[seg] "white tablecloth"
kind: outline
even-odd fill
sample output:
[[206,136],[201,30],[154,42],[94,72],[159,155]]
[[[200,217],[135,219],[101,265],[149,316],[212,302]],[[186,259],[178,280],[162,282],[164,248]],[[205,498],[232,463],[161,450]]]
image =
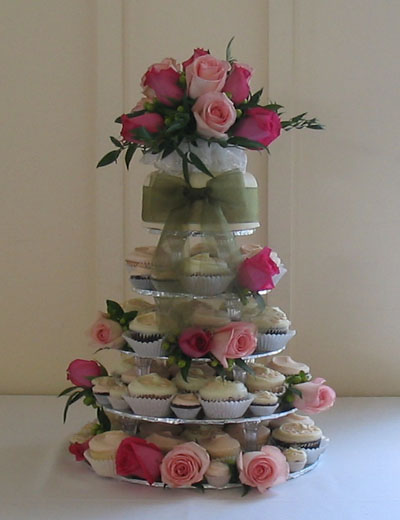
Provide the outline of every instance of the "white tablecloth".
[[80,405],[73,406],[66,425],[62,425],[63,400],[48,396],[1,396],[0,401],[1,426],[0,437],[1,460],[0,485],[0,520],[73,520],[168,519],[181,520],[212,519],[247,520],[337,520],[380,519],[397,520],[400,516],[400,449],[399,445],[400,425],[400,398],[340,398],[333,409],[316,417],[317,423],[331,440],[331,445],[315,470],[306,475],[271,489],[264,496],[255,491],[242,498],[239,489],[217,491],[177,490],[150,488],[98,477],[83,463],[76,463],[67,450],[67,438],[91,418],[89,409]]

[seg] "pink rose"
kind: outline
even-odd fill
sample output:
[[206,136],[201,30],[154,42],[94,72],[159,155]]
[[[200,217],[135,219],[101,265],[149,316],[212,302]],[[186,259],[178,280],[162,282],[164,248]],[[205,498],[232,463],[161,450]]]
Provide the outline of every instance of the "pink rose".
[[189,486],[195,483],[202,481],[207,470],[210,464],[210,457],[206,450],[194,442],[189,442],[177,446],[167,453],[161,464],[161,478],[164,483],[172,487],[176,487]]
[[188,356],[193,358],[197,358],[205,356],[209,352],[210,348],[211,333],[200,328],[188,328],[182,332],[179,338],[179,345],[182,351]]
[[285,457],[277,447],[271,446],[263,446],[260,451],[248,452],[244,454],[240,453],[237,460],[237,465],[239,472],[239,478],[242,483],[249,486],[256,487],[261,493],[273,486],[284,482],[288,479],[289,473],[289,467]]
[[161,115],[155,113],[151,113],[147,112],[147,113],[134,117],[130,117],[124,114],[121,117],[122,124],[121,135],[126,142],[132,142],[142,144],[141,140],[135,138],[133,134],[134,130],[143,127],[147,129],[149,133],[157,133],[162,129],[164,125],[164,121]]
[[187,92],[189,97],[196,99],[202,95],[209,92],[220,92],[224,86],[227,74],[230,68],[230,64],[225,61],[219,60],[209,54],[201,55],[194,59],[193,62],[186,67],[186,76]]
[[83,443],[71,443],[69,446],[69,452],[75,456],[75,460],[78,462],[85,460],[84,453],[89,447],[89,439]]
[[253,68],[248,65],[244,64],[234,63],[231,71],[228,76],[225,84],[222,90],[224,92],[230,92],[232,101],[236,104],[243,102],[249,95],[250,91],[249,83],[253,73]]
[[244,260],[240,265],[238,271],[238,280],[241,286],[252,291],[269,290],[274,288],[273,276],[279,274],[280,270],[279,268],[271,258],[272,249],[265,247],[258,253],[251,257]]
[[226,133],[236,120],[236,111],[232,102],[225,94],[217,92],[209,92],[199,97],[192,108],[197,125],[197,131],[201,136],[208,137],[213,137],[223,139],[227,137]]
[[123,439],[118,448],[116,454],[116,471],[118,475],[125,476],[133,476],[145,479],[151,485],[160,478],[160,465],[163,458],[163,453],[157,446],[142,439],[137,437],[128,437]]
[[192,57],[182,63],[183,68],[186,69],[186,67],[192,63],[193,63],[194,59],[195,59],[200,56],[208,55],[209,53],[209,51],[207,51],[201,48],[196,48],[191,56]]
[[[267,146],[278,137],[279,137],[281,129],[281,123],[278,115],[273,111],[260,107],[254,107],[247,110],[243,118],[238,123],[232,132],[232,135],[246,138],[250,140],[255,141]],[[255,147],[255,149],[263,149],[260,147]]]
[[179,84],[180,73],[176,61],[171,58],[165,58],[161,63],[157,63],[150,66],[142,78],[141,85],[146,96],[151,98],[155,97],[162,103],[168,106],[170,106],[180,101],[184,95],[184,90]]
[[232,322],[227,325],[218,329],[214,332],[211,340],[210,351],[220,362],[224,368],[228,367],[227,359],[236,359],[251,355],[255,351],[257,342],[256,334],[257,330],[256,326],[252,323],[242,322]]
[[89,360],[76,359],[70,363],[67,369],[67,379],[73,383],[74,385],[86,388],[89,388],[93,386],[90,378],[98,377],[102,375],[103,371],[101,367],[97,362]]
[[307,414],[319,413],[328,409],[334,404],[336,397],[335,391],[330,387],[323,384],[325,380],[321,378],[317,378],[312,381],[294,385],[294,388],[298,389],[302,393],[302,397],[296,396],[292,405]]

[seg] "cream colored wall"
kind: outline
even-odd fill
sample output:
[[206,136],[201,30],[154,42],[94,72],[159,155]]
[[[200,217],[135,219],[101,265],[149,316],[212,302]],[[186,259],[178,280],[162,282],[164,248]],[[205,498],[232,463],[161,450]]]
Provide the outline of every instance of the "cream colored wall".
[[378,2],[374,0],[313,0],[291,1],[271,0],[270,5],[270,95],[288,105],[293,113],[305,110],[318,115],[326,125],[325,133],[300,132],[271,146],[272,155],[269,165],[269,238],[292,269],[272,300],[288,310],[299,335],[289,344],[292,355],[312,363],[313,373],[324,375],[342,394],[361,395],[400,395],[399,354],[400,323],[398,319],[400,287],[398,269],[400,262],[399,226],[400,222],[399,130],[400,111],[399,98],[400,65],[398,60],[400,3],[392,1]]

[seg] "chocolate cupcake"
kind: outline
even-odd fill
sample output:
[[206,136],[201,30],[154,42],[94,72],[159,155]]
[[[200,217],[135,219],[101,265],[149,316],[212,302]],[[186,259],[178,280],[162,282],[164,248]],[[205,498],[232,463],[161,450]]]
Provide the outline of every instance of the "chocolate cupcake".
[[147,416],[162,417],[167,417],[170,412],[170,404],[174,395],[176,394],[177,388],[173,382],[154,373],[136,377],[128,386],[129,396],[123,397],[135,414]]
[[172,410],[178,418],[187,419],[195,419],[200,411],[201,407],[200,401],[196,395],[192,393],[185,393],[181,394],[177,394],[173,399],[171,403],[171,408]]
[[320,446],[322,435],[322,431],[316,425],[305,425],[301,423],[287,423],[272,431],[272,438],[274,442],[278,447],[286,449],[287,448],[312,449],[317,448]]
[[199,393],[202,406],[205,414],[208,418],[215,419],[225,419],[242,417],[246,412],[254,397],[248,391],[245,385],[238,381],[232,381],[224,380],[220,377],[216,377],[200,389]]
[[160,331],[158,322],[159,322],[156,312],[149,312],[142,314],[138,314],[129,326],[129,332],[124,333],[123,336],[131,347],[139,357],[154,357],[162,355],[162,342],[163,336]]

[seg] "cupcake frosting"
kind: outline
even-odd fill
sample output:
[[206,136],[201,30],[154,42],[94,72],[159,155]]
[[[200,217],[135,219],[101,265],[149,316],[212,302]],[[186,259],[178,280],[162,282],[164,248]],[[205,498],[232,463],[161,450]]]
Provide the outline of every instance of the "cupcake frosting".
[[226,433],[219,433],[208,439],[207,438],[200,441],[200,444],[205,448],[212,458],[217,459],[229,457],[236,457],[241,450],[240,442]]
[[285,381],[285,376],[281,373],[267,367],[263,367],[262,371],[260,370],[254,374],[248,374],[246,380],[246,384],[250,391],[254,392],[263,390],[274,391],[278,391]]
[[291,357],[286,355],[280,356],[274,356],[269,364],[269,367],[282,373],[286,375],[294,375],[298,374],[302,371],[308,374],[310,371],[310,367],[303,363],[294,361]]
[[171,432],[166,431],[161,433],[153,433],[145,438],[146,441],[154,444],[158,447],[165,453],[171,450],[175,447],[186,442],[186,440],[174,436]]
[[304,416],[296,413],[294,413],[284,417],[276,419],[271,420],[269,424],[271,428],[277,428],[283,424],[288,423],[301,423],[307,425],[313,425],[315,424],[313,420],[308,416]]
[[307,455],[305,451],[306,450],[291,447],[287,449],[283,450],[283,454],[284,454],[287,461],[290,462],[303,462],[305,463],[307,459]]
[[209,438],[218,433],[222,433],[222,426],[216,425],[197,425],[195,426],[187,426],[182,434],[184,438],[190,441],[194,441],[199,442],[203,439]]
[[140,247],[136,247],[132,253],[126,258],[126,263],[129,265],[134,267],[140,265],[138,266],[150,267],[151,265],[152,258],[154,254],[156,248],[153,246],[142,246]]
[[228,400],[236,400],[247,399],[249,396],[248,391],[245,385],[238,381],[232,381],[224,380],[220,377],[216,377],[201,388],[199,392],[202,399],[211,401]]
[[[247,442],[246,436],[246,432],[243,424],[231,424],[226,426],[225,427],[225,431],[232,437],[238,440],[241,445],[245,450]],[[263,424],[260,424],[257,429],[257,445],[262,446],[267,444],[271,431],[268,427]]]
[[251,405],[272,406],[278,403],[278,397],[274,393],[267,391],[259,391],[254,394],[254,399]]
[[187,378],[187,381],[184,380],[180,371],[173,380],[176,385],[178,389],[183,390],[189,392],[194,392],[198,391],[209,382],[211,378],[205,374],[205,372],[200,368],[190,368]]
[[110,397],[118,398],[122,398],[122,396],[127,395],[128,395],[128,389],[126,385],[114,385],[116,386],[112,386],[109,390]]
[[286,423],[275,429],[272,433],[273,438],[286,443],[294,443],[298,442],[300,443],[305,442],[316,441],[320,439],[322,435],[321,429],[314,425],[307,425],[300,423]]
[[196,274],[211,275],[230,274],[230,271],[226,262],[218,258],[212,256],[207,252],[201,253],[185,258],[183,270],[186,275],[194,275]]
[[108,431],[95,436],[89,442],[89,447],[91,454],[95,453],[107,455],[117,452],[116,451],[123,439],[127,438],[129,436],[122,431],[118,430],[113,431]]
[[155,334],[159,334],[158,318],[156,312],[153,311],[137,315],[133,321],[129,325],[129,329],[135,332],[147,335]]
[[177,394],[174,398],[171,404],[173,406],[191,407],[200,406],[200,402],[198,398],[195,394],[191,393],[185,393],[183,394]]
[[258,327],[259,332],[262,332],[270,330],[287,331],[291,324],[286,315],[279,307],[275,307],[267,306],[261,313],[252,318],[252,322]]
[[150,374],[139,376],[131,381],[128,386],[129,394],[132,396],[169,396],[177,393],[177,388],[173,382],[165,378],[160,377],[157,373],[151,373]]

